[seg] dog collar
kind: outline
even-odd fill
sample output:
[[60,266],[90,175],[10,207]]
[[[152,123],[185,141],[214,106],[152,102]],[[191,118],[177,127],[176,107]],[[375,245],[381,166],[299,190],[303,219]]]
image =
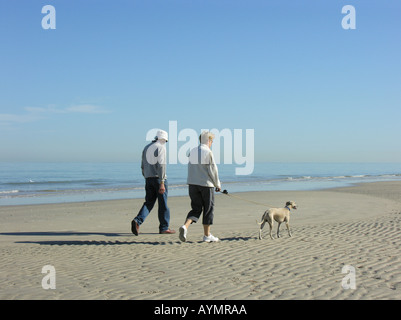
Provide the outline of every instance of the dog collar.
[[289,207],[287,206],[284,207],[286,208],[290,211],[291,211]]

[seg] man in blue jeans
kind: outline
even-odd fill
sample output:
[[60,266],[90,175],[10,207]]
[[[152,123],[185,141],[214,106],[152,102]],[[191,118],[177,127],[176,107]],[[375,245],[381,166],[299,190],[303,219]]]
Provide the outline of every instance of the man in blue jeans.
[[165,144],[168,139],[168,133],[162,130],[159,130],[154,140],[144,148],[142,155],[142,160],[141,164],[142,174],[146,180],[145,189],[146,192],[145,201],[137,216],[131,221],[131,230],[134,235],[138,236],[139,231],[139,227],[145,220],[153,208],[154,204],[158,199],[158,208],[159,230],[159,234],[174,234],[175,230],[170,230],[169,226],[170,218],[170,211],[167,204],[168,193],[168,189],[166,171],[166,149]]

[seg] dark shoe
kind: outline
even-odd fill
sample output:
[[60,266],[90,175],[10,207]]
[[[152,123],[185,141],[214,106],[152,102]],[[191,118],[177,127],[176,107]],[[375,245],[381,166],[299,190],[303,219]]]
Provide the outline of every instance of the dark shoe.
[[138,236],[139,227],[136,221],[134,220],[132,220],[131,225],[131,230],[134,235]]
[[175,230],[167,229],[168,230],[161,231],[158,233],[163,234],[174,234],[177,232]]

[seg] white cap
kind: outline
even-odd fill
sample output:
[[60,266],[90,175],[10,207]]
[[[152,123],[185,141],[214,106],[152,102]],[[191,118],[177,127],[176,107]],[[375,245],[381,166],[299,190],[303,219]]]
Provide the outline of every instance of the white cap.
[[163,139],[167,141],[168,141],[168,133],[166,131],[162,130],[158,130],[156,135],[155,139],[159,139],[157,140]]

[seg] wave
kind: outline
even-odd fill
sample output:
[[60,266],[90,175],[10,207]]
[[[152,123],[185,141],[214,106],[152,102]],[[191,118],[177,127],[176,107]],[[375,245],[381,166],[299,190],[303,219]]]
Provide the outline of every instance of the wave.
[[9,186],[16,185],[35,185],[56,184],[62,184],[66,185],[71,184],[80,184],[101,183],[105,183],[98,180],[89,179],[79,180],[51,180],[35,181],[31,179],[27,180],[29,181],[21,181],[7,182],[2,184],[5,185],[11,185]]
[[21,192],[18,190],[6,190],[4,191],[0,191],[0,194],[13,194]]
[[[121,179],[117,180],[109,179],[91,179],[69,180],[60,179],[56,181],[40,181],[24,182],[21,186],[21,182],[12,182],[0,183],[0,205],[25,203],[23,204],[35,203],[43,199],[44,203],[57,202],[117,199],[140,198],[144,196],[145,185],[144,180],[133,179],[129,181]],[[229,192],[260,191],[289,190],[315,190],[346,186],[358,183],[381,181],[392,181],[401,179],[401,174],[396,173],[392,174],[381,174],[377,175],[367,174],[344,175],[338,174],[323,176],[303,174],[267,176],[260,175],[250,176],[236,176],[225,174],[220,176],[223,188],[229,189]],[[168,186],[172,196],[181,195],[187,195],[187,191],[186,176],[171,179]]]
[[364,182],[385,180],[392,179],[398,180],[401,176],[401,174],[396,174],[366,175],[362,175],[358,174],[356,175],[344,175],[322,176],[312,176],[308,175],[292,176],[285,176],[283,175],[275,177],[267,178],[259,177],[255,179],[251,176],[246,178],[225,180],[222,176],[220,180],[225,184],[229,183],[232,184],[245,184],[249,183],[258,184],[278,184],[287,183],[287,184],[303,182],[311,184],[316,183],[322,183],[330,181],[336,181],[340,183],[351,183]]
[[[127,181],[107,179],[103,180],[87,179],[71,180],[40,181],[10,182],[0,183],[0,194],[12,193],[53,192],[69,192],[105,191],[128,190],[143,189],[144,185],[144,180],[125,180]],[[369,179],[397,179],[401,177],[401,174],[396,174],[364,175],[359,174],[355,175],[343,175],[323,176],[301,175],[288,176],[282,175],[269,177],[258,175],[242,176],[220,175],[220,179],[223,184],[260,183],[290,182],[309,181],[307,182],[330,180],[353,180],[358,179],[362,180]],[[186,177],[171,179],[169,183],[169,188],[179,188],[187,186]],[[15,186],[19,186],[19,188],[6,188]]]

